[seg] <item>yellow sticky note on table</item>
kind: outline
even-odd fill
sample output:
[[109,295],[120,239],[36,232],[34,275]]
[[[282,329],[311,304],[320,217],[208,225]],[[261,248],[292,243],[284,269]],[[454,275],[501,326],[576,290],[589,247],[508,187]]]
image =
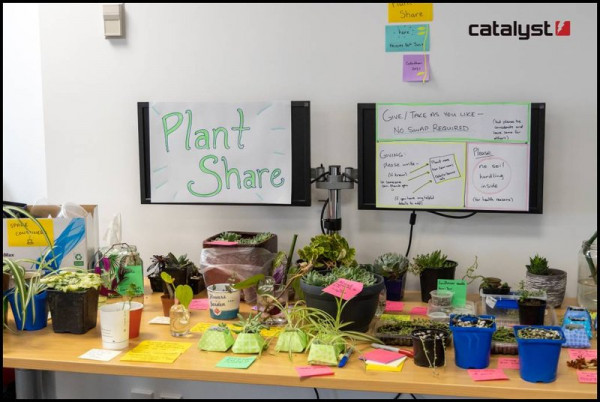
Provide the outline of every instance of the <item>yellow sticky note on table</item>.
[[[48,246],[48,243],[42,231],[34,222],[27,218],[23,218],[19,219],[6,219],[8,247],[39,247]],[[53,223],[52,219],[37,219],[46,232],[51,243],[54,241]]]
[[283,329],[282,327],[276,327],[274,328],[267,329],[263,329],[260,331],[260,335],[261,335],[264,337],[272,337],[279,336]]
[[181,352],[172,352],[166,353],[162,352],[158,353],[154,352],[150,352],[134,353],[133,351],[129,351],[119,360],[124,361],[149,362],[158,363],[173,363],[181,354]]
[[152,352],[169,353],[183,353],[193,344],[188,342],[181,342],[159,341],[151,341],[147,340],[143,341],[133,349],[129,352],[138,353]]
[[389,319],[399,321],[410,321],[411,319],[410,315],[400,314],[401,315],[391,314],[382,314],[380,318],[382,320]]
[[[196,332],[203,333],[211,327],[219,325],[216,323],[210,323],[202,322],[195,325],[189,330],[192,332]],[[230,323],[226,323],[226,325],[230,330],[236,328],[240,328]]]
[[393,23],[415,22],[424,21],[433,21],[433,3],[388,3],[388,22]]
[[404,363],[403,361],[399,366],[395,367],[394,367],[383,365],[370,364],[366,364],[366,371],[381,371],[394,372],[398,372],[402,371],[402,370]]

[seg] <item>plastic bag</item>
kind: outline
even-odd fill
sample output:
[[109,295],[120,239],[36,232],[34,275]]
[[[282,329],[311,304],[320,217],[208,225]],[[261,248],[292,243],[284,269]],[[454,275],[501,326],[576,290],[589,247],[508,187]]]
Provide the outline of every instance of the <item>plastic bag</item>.
[[[206,286],[219,283],[229,283],[231,278],[235,275],[233,282],[236,283],[249,278],[254,275],[259,274],[269,275],[272,267],[272,263],[276,254],[269,251],[263,248],[253,247],[217,247],[213,248],[203,248],[200,261],[200,271],[203,275]],[[256,303],[256,288],[249,288],[242,291],[243,300],[250,304]]]

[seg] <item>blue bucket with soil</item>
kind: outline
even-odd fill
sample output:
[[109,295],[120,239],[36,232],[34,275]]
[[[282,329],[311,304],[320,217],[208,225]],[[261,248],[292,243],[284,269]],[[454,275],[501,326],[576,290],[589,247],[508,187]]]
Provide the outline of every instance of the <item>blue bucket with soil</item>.
[[[564,334],[561,327],[557,326],[525,326],[519,325],[514,327],[514,331],[518,346],[519,366],[519,370],[521,378],[526,381],[536,383],[536,382],[547,383],[555,381],[557,373],[557,369],[562,345],[565,341]],[[556,331],[558,332],[560,339],[524,339],[519,336],[519,330],[527,328]]]
[[[473,316],[465,315],[467,316],[451,314],[450,319],[450,328],[454,339],[455,363],[458,367],[466,369],[482,369],[488,367],[490,360],[492,336],[496,329],[495,317],[490,315]],[[461,326],[464,325],[477,325],[477,322],[491,324],[491,326],[482,327],[474,326]]]

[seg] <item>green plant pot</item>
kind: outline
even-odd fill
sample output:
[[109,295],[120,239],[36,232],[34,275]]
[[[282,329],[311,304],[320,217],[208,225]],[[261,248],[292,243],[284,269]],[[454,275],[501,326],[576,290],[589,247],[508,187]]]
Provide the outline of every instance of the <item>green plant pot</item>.
[[266,346],[266,342],[263,337],[259,334],[255,333],[239,333],[232,348],[233,353],[244,354],[257,354],[261,352]]
[[234,344],[234,339],[230,331],[210,328],[206,331],[205,331],[198,343],[198,348],[202,350],[210,351],[225,352]]
[[278,352],[290,352],[288,351],[299,353],[303,352],[306,347],[308,342],[308,338],[306,333],[300,330],[291,330],[280,333],[275,349]]

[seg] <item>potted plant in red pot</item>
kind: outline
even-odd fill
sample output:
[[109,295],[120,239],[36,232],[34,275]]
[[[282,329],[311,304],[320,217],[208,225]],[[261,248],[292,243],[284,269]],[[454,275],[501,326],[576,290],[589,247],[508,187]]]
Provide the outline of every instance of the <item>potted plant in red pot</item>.
[[437,289],[437,285],[438,279],[454,279],[456,268],[458,264],[454,261],[447,259],[447,255],[441,253],[441,250],[437,250],[431,253],[422,255],[417,255],[413,260],[408,269],[412,273],[420,276],[421,294],[421,298],[424,303],[428,302],[431,296],[430,292]]
[[374,272],[380,275],[384,278],[384,282],[386,289],[386,294],[387,300],[395,301],[399,301],[403,299],[406,282],[406,278],[409,262],[407,258],[399,254],[390,252],[379,256],[375,261],[373,265]]

